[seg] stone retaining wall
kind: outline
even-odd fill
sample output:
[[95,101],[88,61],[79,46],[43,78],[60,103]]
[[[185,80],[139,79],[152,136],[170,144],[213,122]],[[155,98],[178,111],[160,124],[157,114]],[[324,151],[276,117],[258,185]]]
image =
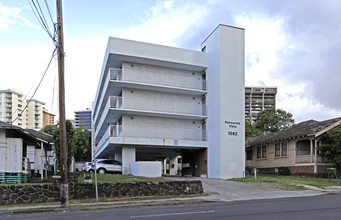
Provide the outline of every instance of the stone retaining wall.
[[[100,198],[114,198],[133,197],[156,196],[166,196],[170,195],[174,196],[185,195],[194,195],[203,193],[203,190],[201,181],[170,181],[168,182],[161,182],[157,183],[145,182],[121,183],[98,183],[98,192]],[[59,187],[55,184],[42,184],[40,185],[20,185],[0,186],[0,205],[25,204],[52,202],[60,201]],[[91,183],[69,183],[69,199],[82,199],[95,198],[95,184]]]

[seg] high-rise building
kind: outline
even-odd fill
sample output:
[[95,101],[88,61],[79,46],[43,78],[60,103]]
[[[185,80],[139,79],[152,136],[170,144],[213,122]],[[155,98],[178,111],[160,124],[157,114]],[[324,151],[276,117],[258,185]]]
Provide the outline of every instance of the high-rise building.
[[32,99],[28,105],[28,119],[27,117],[28,124],[28,128],[36,129],[40,129],[43,128],[43,105],[45,105],[45,103],[35,99]]
[[33,99],[28,105],[26,109],[25,108],[28,102],[25,95],[23,95],[20,91],[12,89],[6,90],[0,90],[0,121],[5,121],[3,122],[11,123],[25,129],[27,128],[34,129],[40,129],[43,127],[42,112],[42,107],[45,103],[38,100]]
[[89,108],[85,109],[87,110],[75,111],[75,118],[73,124],[75,128],[79,128],[81,124],[83,127],[83,129],[87,130],[91,130],[91,109]]
[[258,113],[261,111],[271,108],[276,108],[276,101],[277,87],[260,87],[256,86],[258,87],[245,87],[245,119],[251,121],[249,122],[254,123],[257,118]]
[[48,111],[48,110],[43,107],[43,127],[45,127],[47,125],[54,125],[55,123],[54,119],[55,115],[49,112]]
[[182,173],[186,175],[199,176],[213,178],[233,178],[242,177],[245,165],[244,134],[245,116],[244,112],[245,96],[244,73],[244,29],[220,25],[201,43],[201,51],[197,51],[114,38],[109,39],[92,112],[94,120],[96,149],[95,158],[109,158],[118,160],[122,162],[122,173],[127,174],[131,173],[131,165],[138,161],[164,161],[166,157],[171,161],[179,161],[180,155],[182,159]]

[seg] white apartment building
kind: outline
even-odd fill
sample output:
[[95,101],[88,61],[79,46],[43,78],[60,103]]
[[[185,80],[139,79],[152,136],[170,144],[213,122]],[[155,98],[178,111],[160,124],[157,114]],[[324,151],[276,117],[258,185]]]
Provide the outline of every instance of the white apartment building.
[[245,165],[244,134],[244,97],[244,29],[220,25],[204,41],[201,46],[202,51],[196,51],[146,43],[115,38],[110,37],[108,43],[92,112],[96,147],[93,152],[93,158],[109,158],[121,161],[124,174],[131,174],[130,165],[137,161],[163,161],[167,158],[182,158],[182,175],[199,176],[213,178],[233,178],[242,177]]
[[26,103],[27,105],[28,100],[26,100],[26,96],[19,91],[14,89],[8,89],[6,90],[0,90],[0,120],[7,123],[11,123],[25,129],[27,128],[34,129],[40,129],[43,127],[42,112],[42,106],[46,104],[37,100],[32,100],[25,110]]

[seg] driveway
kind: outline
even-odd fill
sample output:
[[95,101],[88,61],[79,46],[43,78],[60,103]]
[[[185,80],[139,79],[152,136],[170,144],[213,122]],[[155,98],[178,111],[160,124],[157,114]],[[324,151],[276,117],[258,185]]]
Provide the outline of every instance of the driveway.
[[225,180],[194,177],[167,177],[168,180],[173,181],[177,180],[181,181],[192,180],[198,180],[202,181],[204,192],[208,194],[208,196],[199,197],[202,199],[209,201],[238,201],[245,200],[264,199],[285,198],[294,197],[313,196],[320,195],[324,194],[324,192],[317,190],[291,191],[274,189],[237,182]]

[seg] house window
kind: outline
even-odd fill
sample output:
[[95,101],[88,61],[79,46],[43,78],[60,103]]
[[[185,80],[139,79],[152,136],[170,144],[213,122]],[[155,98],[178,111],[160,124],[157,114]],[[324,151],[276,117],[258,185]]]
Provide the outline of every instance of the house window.
[[282,142],[282,156],[287,156],[287,142]]
[[276,143],[275,146],[275,157],[286,156],[287,156],[287,142],[283,142],[281,143]]
[[267,158],[267,147],[266,146],[262,146],[262,158]]
[[307,140],[301,140],[296,142],[296,155],[299,156],[306,155],[310,155],[310,140],[306,139]]
[[252,150],[247,150],[246,152],[247,158],[245,159],[249,160],[253,160],[252,159],[253,154],[252,156],[253,152]]
[[257,147],[257,158],[261,158],[262,154],[261,153],[261,147]]
[[276,143],[275,146],[275,157],[279,157],[281,152],[280,147],[280,143]]

